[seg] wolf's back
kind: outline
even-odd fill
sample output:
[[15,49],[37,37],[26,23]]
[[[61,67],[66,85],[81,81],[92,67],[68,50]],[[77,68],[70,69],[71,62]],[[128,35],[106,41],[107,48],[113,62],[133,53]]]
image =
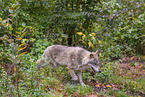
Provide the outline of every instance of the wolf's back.
[[68,64],[74,65],[78,65],[82,63],[82,60],[84,57],[85,56],[90,52],[82,48],[78,47],[69,47],[61,45],[53,45],[48,47],[47,48],[44,52],[45,58],[49,59],[47,60],[52,60],[61,65],[70,65]]

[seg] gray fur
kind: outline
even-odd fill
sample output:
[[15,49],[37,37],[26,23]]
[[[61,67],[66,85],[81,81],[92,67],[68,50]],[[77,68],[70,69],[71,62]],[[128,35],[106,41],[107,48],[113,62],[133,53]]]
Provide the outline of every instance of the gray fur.
[[[90,52],[80,47],[69,47],[61,45],[53,45],[48,47],[47,47],[42,56],[45,61],[46,64],[52,64],[55,66],[53,67],[63,66],[67,67],[68,71],[69,70],[72,77],[72,80],[78,80],[77,76],[75,75],[74,70],[77,70],[78,72],[79,78],[81,85],[85,85],[82,80],[82,75],[81,71],[91,67],[95,68],[93,69],[98,72],[99,70],[99,66],[98,53],[92,52]],[[40,61],[43,59],[39,59],[37,60],[38,66],[39,68],[40,66],[41,65],[45,63]]]

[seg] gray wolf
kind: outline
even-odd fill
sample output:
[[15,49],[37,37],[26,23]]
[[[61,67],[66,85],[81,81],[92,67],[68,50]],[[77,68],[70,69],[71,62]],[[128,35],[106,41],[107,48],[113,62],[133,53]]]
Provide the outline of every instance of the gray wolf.
[[[67,68],[69,71],[72,78],[71,80],[78,80],[78,78],[79,76],[79,80],[81,85],[86,85],[83,83],[82,76],[82,70],[84,70],[88,68],[91,68],[97,72],[100,72],[99,68],[100,68],[99,66],[98,51],[94,52],[91,52],[84,49],[80,47],[71,47],[60,45],[54,45],[47,47],[44,52],[41,59],[38,59],[37,62],[38,67],[45,63],[46,64],[53,64],[54,67],[62,66]],[[76,75],[74,71],[75,70],[76,70],[78,74],[78,77]]]

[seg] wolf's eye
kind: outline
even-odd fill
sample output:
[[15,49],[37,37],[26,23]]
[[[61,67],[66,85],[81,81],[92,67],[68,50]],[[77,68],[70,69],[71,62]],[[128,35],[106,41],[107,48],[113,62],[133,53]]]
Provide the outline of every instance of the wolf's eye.
[[90,58],[94,58],[94,54],[90,54]]

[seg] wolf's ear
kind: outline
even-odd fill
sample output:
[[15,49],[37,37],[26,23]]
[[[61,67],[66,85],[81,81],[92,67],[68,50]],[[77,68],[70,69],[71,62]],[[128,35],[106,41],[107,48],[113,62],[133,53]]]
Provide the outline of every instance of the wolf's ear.
[[94,54],[91,53],[90,56],[90,58],[94,58]]
[[94,53],[98,54],[99,51],[98,50]]

